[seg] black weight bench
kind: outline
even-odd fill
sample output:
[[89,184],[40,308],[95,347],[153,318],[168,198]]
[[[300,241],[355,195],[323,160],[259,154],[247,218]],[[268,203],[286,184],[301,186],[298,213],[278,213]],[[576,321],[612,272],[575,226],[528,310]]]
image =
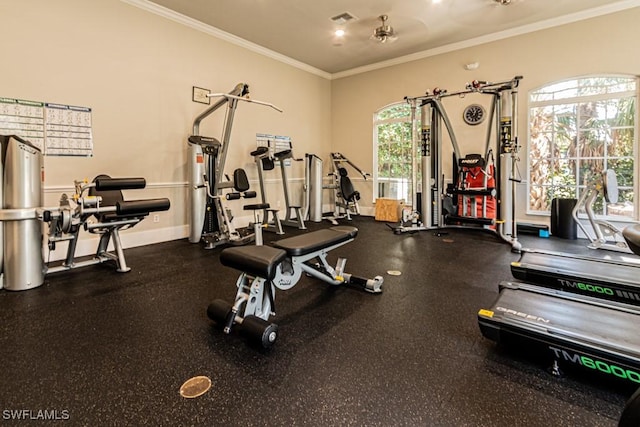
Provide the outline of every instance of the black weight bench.
[[236,283],[238,289],[235,302],[232,306],[221,300],[215,300],[210,304],[207,312],[211,319],[224,326],[225,333],[229,333],[235,324],[242,324],[242,330],[266,348],[271,346],[277,338],[277,325],[268,322],[269,317],[275,314],[275,288],[286,290],[292,288],[300,279],[303,273],[333,285],[353,284],[370,293],[382,293],[383,278],[379,275],[372,279],[363,278],[344,272],[346,258],[338,258],[335,268],[330,266],[326,258],[330,251],[354,240],[358,231],[356,227],[338,226],[276,241],[271,246],[251,246],[227,248],[221,252],[220,259],[222,264],[242,272]]

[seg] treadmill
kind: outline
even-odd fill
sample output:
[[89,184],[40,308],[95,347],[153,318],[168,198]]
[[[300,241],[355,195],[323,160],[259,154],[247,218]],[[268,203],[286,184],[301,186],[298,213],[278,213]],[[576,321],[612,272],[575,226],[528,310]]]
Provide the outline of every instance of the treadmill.
[[520,260],[511,263],[511,272],[516,279],[530,283],[534,283],[542,286],[600,298],[608,300],[640,305],[640,258],[637,263],[594,258],[587,258],[565,253],[546,251],[523,251]]
[[[512,263],[512,273],[518,279],[538,282],[541,286],[524,283],[502,282],[497,300],[489,309],[483,309],[478,312],[478,320],[482,335],[496,342],[526,342],[542,349],[557,363],[568,363],[582,367],[587,372],[595,372],[630,383],[636,386],[640,385],[640,305],[638,280],[640,267],[602,260],[586,259],[564,254],[553,253],[526,252],[517,263]],[[640,255],[640,223],[624,229],[623,235],[633,252]]]
[[545,351],[557,363],[569,363],[580,366],[587,371],[595,372],[636,385],[640,385],[640,335],[638,331],[640,324],[640,307],[615,301],[605,301],[601,299],[523,283],[504,282],[499,285],[501,290],[498,298],[490,308],[479,310],[478,321],[482,334],[493,341],[510,343],[523,341]]

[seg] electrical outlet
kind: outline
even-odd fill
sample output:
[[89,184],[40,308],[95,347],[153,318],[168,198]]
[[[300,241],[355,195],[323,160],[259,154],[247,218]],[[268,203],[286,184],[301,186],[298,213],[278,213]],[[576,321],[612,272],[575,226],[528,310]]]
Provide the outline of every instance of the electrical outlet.
[[154,214],[153,217],[153,222],[155,223],[159,223],[160,219],[159,215],[158,214]]

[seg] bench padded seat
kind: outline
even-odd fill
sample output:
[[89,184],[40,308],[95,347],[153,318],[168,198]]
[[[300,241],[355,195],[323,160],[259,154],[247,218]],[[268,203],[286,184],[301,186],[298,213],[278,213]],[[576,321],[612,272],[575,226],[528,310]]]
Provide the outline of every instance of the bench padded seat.
[[221,253],[220,260],[223,265],[239,270],[256,277],[261,277],[268,280],[272,280],[275,276],[277,267],[287,256],[286,251],[266,246],[243,246],[224,249]]
[[337,226],[293,237],[280,240],[272,243],[275,247],[285,250],[288,256],[303,256],[342,242],[355,238],[358,232],[357,228],[349,226]]

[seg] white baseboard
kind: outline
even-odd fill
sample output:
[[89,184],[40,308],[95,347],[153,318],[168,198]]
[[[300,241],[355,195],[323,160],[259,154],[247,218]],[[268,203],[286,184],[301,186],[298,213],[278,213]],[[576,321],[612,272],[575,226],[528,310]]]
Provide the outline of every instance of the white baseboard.
[[[188,225],[179,226],[138,231],[130,230],[125,231],[120,234],[122,244],[124,249],[147,245],[186,238],[188,235]],[[99,237],[91,237],[78,240],[75,255],[77,257],[91,255],[95,254],[99,241]],[[67,243],[58,243],[55,251],[50,252],[45,247],[45,261],[56,261],[66,259]],[[114,250],[112,241],[109,245],[109,250]]]
[[361,215],[365,216],[369,216],[374,217],[375,215],[375,207],[373,206],[371,207],[361,207],[360,209]]

